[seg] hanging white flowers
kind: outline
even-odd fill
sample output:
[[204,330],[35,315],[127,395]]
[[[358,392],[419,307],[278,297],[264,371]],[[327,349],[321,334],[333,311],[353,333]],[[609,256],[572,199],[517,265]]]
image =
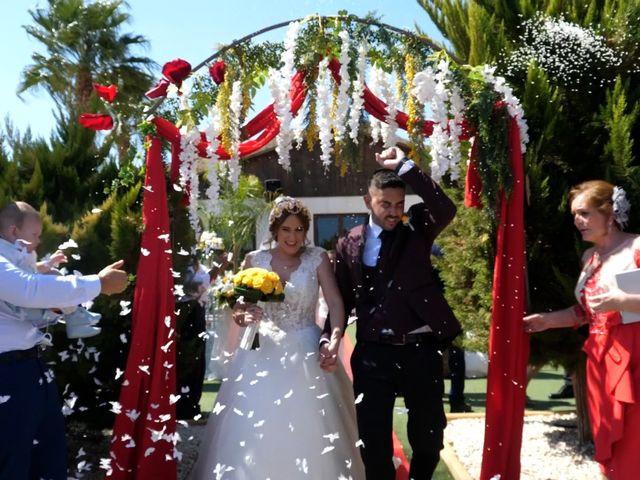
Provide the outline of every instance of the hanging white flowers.
[[358,144],[358,133],[362,112],[364,105],[364,93],[367,61],[366,63],[367,46],[363,41],[358,48],[358,57],[356,67],[357,73],[352,85],[351,108],[349,112],[348,127],[349,125],[349,135],[354,143]]
[[[370,114],[370,122],[372,142],[375,145],[381,141],[381,134],[382,122],[374,116]],[[370,84],[369,87],[372,92],[379,97],[380,95],[380,77],[383,72],[377,67],[372,68]]]
[[199,179],[197,170],[198,160],[199,159],[197,146],[200,141],[200,134],[198,130],[194,128],[188,129],[186,127],[181,130],[181,136],[180,143],[181,151],[180,156],[179,183],[183,191],[189,191],[189,221],[194,231],[198,234],[200,230],[199,219],[197,212],[197,203],[199,188]]
[[411,92],[418,100],[429,108],[433,122],[433,132],[430,138],[431,146],[430,153],[432,160],[430,164],[431,174],[435,181],[439,181],[448,170],[453,180],[459,178],[460,148],[459,138],[465,105],[459,90],[453,81],[448,62],[440,59],[435,71],[431,66],[415,75]]
[[346,133],[346,127],[350,104],[350,99],[348,93],[351,86],[351,81],[349,73],[350,53],[350,40],[348,32],[344,30],[339,33],[341,41],[341,50],[339,58],[340,66],[339,74],[340,78],[340,83],[337,92],[335,116],[333,123],[336,143],[342,141]]
[[332,99],[331,82],[328,63],[328,58],[324,57],[319,65],[316,92],[317,90],[317,120],[321,153],[320,158],[326,170],[331,163],[331,157],[333,152],[332,141],[332,136],[331,103]]
[[378,83],[381,96],[387,107],[387,113],[385,117],[385,121],[381,124],[381,134],[383,142],[385,148],[396,146],[398,140],[397,133],[398,125],[395,119],[397,112],[397,102],[389,81],[388,75],[384,72],[380,70],[378,77]]
[[[398,111],[396,102],[396,98],[392,91],[388,76],[384,71],[376,67],[373,71],[374,84],[377,90],[376,94],[387,104],[387,113],[385,117],[384,122],[380,122],[380,134],[385,147],[394,147],[398,141],[398,137],[395,132],[398,130],[398,124],[396,121],[396,115]],[[377,134],[373,141],[377,141]],[[372,129],[374,128],[372,124]]]
[[513,90],[506,82],[505,78],[500,76],[495,76],[495,66],[491,66],[485,65],[482,71],[483,77],[487,83],[491,84],[496,92],[501,96],[507,107],[507,109],[511,117],[515,118],[519,128],[521,152],[525,153],[529,139],[528,132],[528,125],[524,116],[524,111],[518,98],[513,94]]
[[240,132],[241,128],[240,124],[242,108],[242,83],[238,80],[233,83],[230,99],[231,138],[231,144],[229,153],[230,157],[226,163],[228,177],[234,189],[238,187],[239,178],[241,171],[239,159]]
[[205,133],[209,142],[207,149],[209,160],[206,167],[207,175],[209,186],[206,191],[207,201],[206,199],[206,209],[215,215],[219,212],[219,202],[220,186],[218,176],[219,157],[217,151],[220,143],[218,138],[221,133],[222,129],[220,113],[217,107],[214,105],[208,108],[209,113],[210,123],[209,128],[206,129]]
[[[300,28],[300,22],[292,22],[289,26],[284,43],[284,50],[281,56],[282,66],[280,70],[270,69],[269,71],[268,84],[274,100],[274,111],[280,124],[280,129],[276,139],[276,150],[279,162],[285,170],[290,171],[290,151],[294,135],[291,126],[292,121],[291,106],[291,100],[289,91],[292,79],[295,73],[295,52],[297,45],[297,39]],[[303,135],[299,133],[299,139]],[[298,125],[296,130],[300,130]]]

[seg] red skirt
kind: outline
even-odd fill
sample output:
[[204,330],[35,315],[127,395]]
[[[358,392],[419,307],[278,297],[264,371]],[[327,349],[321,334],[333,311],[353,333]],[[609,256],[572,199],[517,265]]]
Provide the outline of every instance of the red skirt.
[[640,322],[626,325],[613,325],[597,333],[592,332],[582,348],[587,354],[587,391],[588,405],[595,448],[595,458],[600,464],[602,472],[611,480],[634,480],[639,478],[640,462]]

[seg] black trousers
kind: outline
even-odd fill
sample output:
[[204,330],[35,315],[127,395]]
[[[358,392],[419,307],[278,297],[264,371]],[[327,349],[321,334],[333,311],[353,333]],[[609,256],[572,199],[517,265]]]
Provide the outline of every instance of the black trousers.
[[196,301],[180,304],[180,309],[188,309],[188,312],[178,327],[177,358],[176,380],[177,386],[177,393],[180,397],[176,405],[177,419],[190,419],[201,413],[199,403],[201,398],[206,368],[206,360],[205,356],[206,340],[202,335],[206,330],[206,309]]
[[449,399],[450,405],[464,405],[465,401],[464,391],[465,385],[466,364],[465,359],[465,354],[463,349],[452,345],[449,348],[448,364],[451,380],[451,387],[449,393]]
[[392,433],[395,396],[403,395],[408,412],[407,434],[412,450],[412,456],[409,479],[418,480],[430,479],[439,461],[439,453],[443,446],[443,433],[446,423],[442,399],[444,388],[442,365],[442,356],[435,338],[422,343],[398,346],[368,342],[357,342],[351,360],[356,398],[362,395],[361,401],[356,404],[359,433],[364,445],[361,449],[367,480],[395,480],[395,470],[392,459],[393,453]]

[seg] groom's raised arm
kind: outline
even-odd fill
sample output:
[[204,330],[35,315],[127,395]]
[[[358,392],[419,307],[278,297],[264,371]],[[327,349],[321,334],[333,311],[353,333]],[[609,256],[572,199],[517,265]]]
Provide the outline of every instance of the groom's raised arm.
[[403,164],[398,173],[404,182],[405,181],[423,201],[421,204],[412,207],[412,214],[416,209],[420,209],[420,213],[424,216],[423,221],[424,228],[435,238],[453,219],[456,213],[456,206],[437,183],[410,160]]

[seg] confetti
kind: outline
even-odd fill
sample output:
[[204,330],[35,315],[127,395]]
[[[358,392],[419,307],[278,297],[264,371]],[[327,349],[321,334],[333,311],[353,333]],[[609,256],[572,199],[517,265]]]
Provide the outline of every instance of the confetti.
[[58,246],[59,251],[60,250],[64,250],[70,248],[78,248],[78,244],[72,239],[69,239]]

